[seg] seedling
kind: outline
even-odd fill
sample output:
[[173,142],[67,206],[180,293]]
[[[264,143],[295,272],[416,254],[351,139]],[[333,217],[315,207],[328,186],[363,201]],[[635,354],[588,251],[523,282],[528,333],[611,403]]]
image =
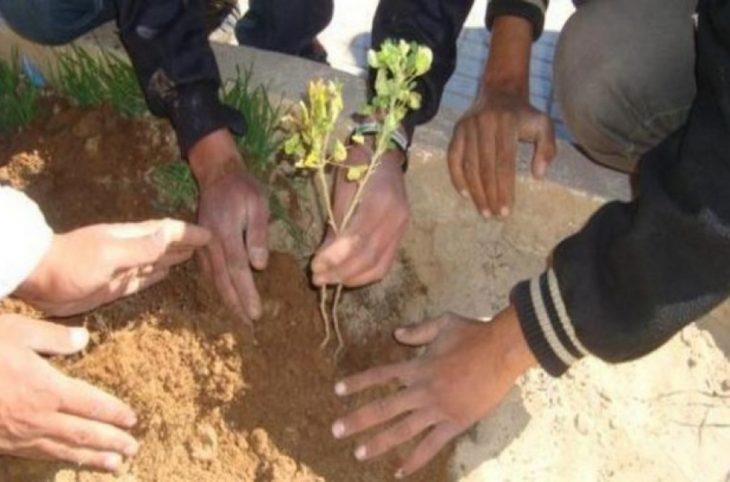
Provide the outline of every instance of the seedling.
[[[378,51],[369,50],[368,59],[369,66],[377,71],[373,99],[362,110],[362,114],[374,118],[379,127],[374,139],[373,155],[370,163],[366,165],[344,165],[349,149],[340,141],[332,138],[340,115],[343,109],[342,86],[336,82],[317,80],[310,83],[305,100],[300,102],[295,114],[285,117],[285,122],[292,133],[284,145],[285,153],[295,159],[295,167],[313,172],[327,216],[327,223],[336,236],[343,233],[347,228],[362,199],[366,186],[388,150],[395,148],[392,139],[409,110],[418,110],[421,105],[421,96],[416,90],[416,79],[431,69],[432,53],[429,48],[401,40],[400,42],[386,41]],[[346,180],[357,183],[356,193],[343,218],[338,222],[334,215],[334,209],[327,173],[329,168],[346,169]],[[332,330],[336,334],[338,345],[336,353],[340,352],[344,346],[338,315],[338,306],[343,287],[340,283],[335,287],[331,309],[327,310],[329,286],[323,286],[320,291],[320,310],[325,326],[325,338],[320,346],[324,347],[330,342]],[[353,144],[364,144],[364,136],[356,134],[351,139]]]
[[13,52],[9,63],[0,60],[0,133],[11,131],[29,124],[35,117],[37,113],[37,106],[41,91],[38,87],[34,85],[23,71],[17,52]]

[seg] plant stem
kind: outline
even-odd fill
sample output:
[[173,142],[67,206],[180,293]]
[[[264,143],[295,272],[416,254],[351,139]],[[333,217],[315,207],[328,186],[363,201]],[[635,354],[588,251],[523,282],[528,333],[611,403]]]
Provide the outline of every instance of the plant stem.
[[320,311],[325,327],[325,337],[320,345],[320,349],[322,349],[328,344],[331,337],[330,322],[329,317],[327,311],[327,292],[328,286],[324,284],[320,289]]

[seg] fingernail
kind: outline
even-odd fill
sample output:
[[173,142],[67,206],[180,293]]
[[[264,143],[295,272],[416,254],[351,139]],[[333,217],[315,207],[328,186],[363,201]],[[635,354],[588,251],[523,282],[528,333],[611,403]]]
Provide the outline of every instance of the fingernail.
[[343,396],[347,394],[347,389],[345,383],[341,382],[338,382],[335,386],[334,391],[335,389],[335,394],[339,396]]
[[359,446],[355,451],[354,456],[355,454],[355,458],[361,461],[365,459],[367,455],[367,450],[365,446]]
[[339,439],[340,438],[345,434],[345,428],[344,423],[340,422],[342,421],[338,421],[333,424],[332,429],[332,433],[334,437]]
[[403,469],[399,469],[394,475],[396,479],[401,479],[404,477],[404,473]]
[[104,467],[108,470],[112,472],[116,472],[120,467],[122,463],[122,457],[118,454],[109,454],[105,456],[104,463]]
[[124,421],[124,425],[127,427],[132,427],[136,425],[138,421],[137,416],[134,414],[130,414],[132,415],[127,416]]
[[510,213],[510,209],[508,207],[504,206],[503,206],[500,211],[501,218],[502,217],[508,217]]
[[406,332],[407,331],[403,328],[398,328],[397,330],[396,328],[395,335],[397,337],[402,337]]
[[492,215],[490,211],[486,210],[482,210],[484,211],[481,211],[482,216],[486,219],[490,219]]
[[263,265],[266,261],[267,254],[265,249],[258,248],[252,248],[250,254],[251,260],[254,265],[259,266]]
[[124,455],[128,457],[132,457],[136,455],[138,453],[139,449],[139,445],[136,441],[134,444],[131,444],[124,448]]
[[70,333],[70,341],[71,345],[74,350],[81,350],[85,348],[89,341],[90,336],[88,330],[84,328],[71,328]]
[[466,199],[469,199],[469,194],[467,190],[461,190],[460,193],[460,195]]

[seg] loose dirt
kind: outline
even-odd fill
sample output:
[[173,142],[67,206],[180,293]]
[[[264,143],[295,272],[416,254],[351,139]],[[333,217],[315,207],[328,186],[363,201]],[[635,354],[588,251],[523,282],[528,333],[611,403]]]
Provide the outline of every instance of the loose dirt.
[[[192,262],[174,271],[168,280],[139,295],[64,322],[85,325],[93,332],[91,347],[82,355],[52,360],[62,371],[103,387],[135,407],[141,419],[133,434],[141,441],[141,451],[119,477],[61,464],[0,458],[0,480],[29,482],[166,481],[338,481],[391,481],[399,455],[369,464],[358,464],[352,455],[356,441],[338,442],[329,433],[334,419],[379,394],[373,393],[351,400],[341,400],[332,393],[336,378],[379,364],[399,360],[411,354],[390,341],[388,328],[351,339],[342,360],[332,360],[333,347],[319,350],[323,333],[317,309],[317,298],[304,274],[302,253],[273,253],[268,270],[256,277],[264,304],[264,317],[256,324],[254,344],[251,333],[221,308],[217,296],[206,287]],[[20,134],[2,141],[0,156],[0,180],[22,188],[41,205],[50,224],[59,232],[96,222],[137,221],[162,215],[154,207],[154,193],[144,176],[152,165],[174,160],[177,155],[172,135],[164,123],[151,119],[124,119],[108,108],[86,109],[71,107],[59,101],[49,101],[43,110],[51,113]],[[447,481],[448,451],[413,481]],[[33,312],[20,302],[9,300],[0,304],[0,311]]]

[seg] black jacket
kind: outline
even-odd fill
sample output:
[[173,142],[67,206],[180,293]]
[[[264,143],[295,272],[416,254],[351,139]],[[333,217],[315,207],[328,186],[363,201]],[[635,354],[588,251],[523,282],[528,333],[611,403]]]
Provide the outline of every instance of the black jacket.
[[183,156],[201,138],[217,129],[228,128],[239,135],[245,132],[245,121],[238,112],[222,104],[219,99],[220,78],[217,65],[207,37],[205,0],[116,0],[120,35],[136,70],[150,109],[155,115],[168,117],[174,126]]
[[[703,315],[730,296],[730,0],[700,0],[697,45],[697,95],[687,123],[641,159],[639,192],[633,203],[611,202],[602,207],[577,234],[562,241],[554,251],[550,268],[535,280],[520,282],[510,296],[517,309],[525,337],[542,366],[552,375],[559,376],[573,363],[589,353],[612,363],[634,359],[653,351],[689,323]],[[434,67],[421,84],[425,108],[409,117],[409,128],[427,121],[436,113],[443,89],[455,66],[456,41],[472,2],[444,0],[382,0],[374,29],[374,44],[392,36],[428,44],[434,51]],[[492,0],[487,16],[487,26],[498,15],[520,15],[533,23],[535,36],[541,32],[546,0]]]

